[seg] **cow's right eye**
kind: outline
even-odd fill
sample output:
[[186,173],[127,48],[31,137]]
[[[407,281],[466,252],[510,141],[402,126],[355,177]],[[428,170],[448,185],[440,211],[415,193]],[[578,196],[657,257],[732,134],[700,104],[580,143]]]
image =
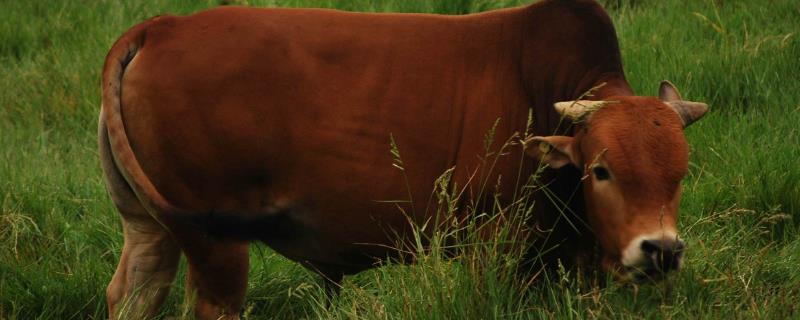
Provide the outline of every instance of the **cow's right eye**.
[[608,180],[610,178],[610,174],[608,170],[606,168],[597,166],[592,169],[592,170],[595,177],[598,181]]

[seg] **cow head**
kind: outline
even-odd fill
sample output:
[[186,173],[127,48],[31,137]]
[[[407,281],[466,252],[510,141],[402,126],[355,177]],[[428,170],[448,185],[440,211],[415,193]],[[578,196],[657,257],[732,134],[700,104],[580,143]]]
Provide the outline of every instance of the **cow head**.
[[707,110],[706,104],[682,100],[676,88],[667,81],[661,83],[660,98],[632,96],[609,97],[604,101],[576,101],[555,103],[555,109],[564,116],[571,119],[576,126],[574,137],[562,136],[533,137],[526,141],[526,153],[555,168],[571,164],[584,171],[582,184],[588,220],[603,251],[602,265],[604,269],[624,278],[659,277],[667,272],[680,268],[684,242],[679,238],[676,225],[681,189],[681,181],[688,171],[688,146],[682,130],[703,116]]

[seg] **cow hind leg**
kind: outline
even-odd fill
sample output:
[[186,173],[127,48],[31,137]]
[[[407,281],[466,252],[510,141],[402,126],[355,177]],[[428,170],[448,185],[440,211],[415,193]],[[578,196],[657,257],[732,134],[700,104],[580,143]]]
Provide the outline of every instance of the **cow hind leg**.
[[107,132],[104,123],[100,122],[99,147],[101,162],[109,192],[122,218],[124,242],[118,266],[107,288],[107,302],[110,319],[127,318],[149,318],[155,316],[167,295],[176,272],[180,255],[180,251],[167,230],[151,217],[138,200],[114,164],[108,142]]
[[180,251],[166,232],[158,226],[147,223],[124,221],[124,244],[119,263],[112,279],[107,288],[107,300],[110,319],[141,318],[151,318],[157,314],[169,291],[177,269]]
[[184,250],[189,264],[187,284],[187,296],[193,297],[195,305],[195,314],[198,319],[239,319],[239,314],[243,306],[247,287],[247,275],[249,267],[248,243],[239,241],[219,240],[203,237],[191,237],[194,239],[182,239],[185,243]]

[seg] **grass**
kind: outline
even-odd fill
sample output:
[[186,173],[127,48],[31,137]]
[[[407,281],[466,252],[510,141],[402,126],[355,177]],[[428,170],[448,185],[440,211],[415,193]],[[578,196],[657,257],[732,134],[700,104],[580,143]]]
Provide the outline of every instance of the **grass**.
[[[738,318],[779,319],[800,317],[800,227],[800,132],[797,126],[800,122],[800,3],[792,0],[775,0],[764,3],[740,0],[710,0],[605,1],[616,24],[629,80],[639,94],[655,95],[659,80],[671,79],[688,99],[707,102],[713,111],[686,131],[692,148],[691,171],[685,182],[680,227],[690,246],[682,272],[667,283],[636,288],[609,283],[593,287],[566,269],[521,292],[505,268],[509,261],[480,245],[461,252],[460,259],[444,259],[434,251],[419,252],[420,263],[412,266],[390,265],[348,278],[341,296],[328,306],[322,298],[317,277],[262,246],[253,246],[246,318],[402,318],[446,319],[457,318]],[[166,12],[185,14],[218,4],[214,1],[155,1],[0,1],[0,319],[76,319],[105,318],[105,287],[115,268],[122,242],[120,222],[104,189],[96,151],[96,119],[99,106],[99,73],[105,53],[117,36],[139,20]],[[345,10],[462,13],[515,5],[528,1],[328,0],[238,1],[232,3],[263,6],[335,7]],[[164,309],[164,315],[187,315],[179,280]]]

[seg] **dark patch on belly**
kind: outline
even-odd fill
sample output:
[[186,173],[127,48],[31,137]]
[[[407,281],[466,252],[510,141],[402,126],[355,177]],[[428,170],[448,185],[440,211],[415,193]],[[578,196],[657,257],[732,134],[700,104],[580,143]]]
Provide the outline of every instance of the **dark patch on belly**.
[[197,228],[204,231],[207,236],[211,238],[239,241],[259,241],[264,243],[274,250],[290,259],[301,263],[310,269],[318,272],[323,269],[334,273],[353,274],[374,267],[389,256],[395,256],[396,253],[389,250],[376,250],[383,253],[378,256],[369,254],[372,250],[366,247],[362,251],[359,246],[352,246],[339,242],[334,238],[324,238],[322,233],[298,218],[298,213],[308,209],[293,207],[285,208],[271,208],[260,213],[242,213],[214,211],[195,216],[195,223]]
[[257,240],[269,243],[286,239],[303,237],[307,232],[307,228],[300,222],[292,218],[291,214],[292,210],[287,208],[271,210],[265,213],[251,214],[247,214],[227,212],[210,212],[204,215],[203,222],[207,235],[211,237],[233,240],[248,241],[252,241]]

